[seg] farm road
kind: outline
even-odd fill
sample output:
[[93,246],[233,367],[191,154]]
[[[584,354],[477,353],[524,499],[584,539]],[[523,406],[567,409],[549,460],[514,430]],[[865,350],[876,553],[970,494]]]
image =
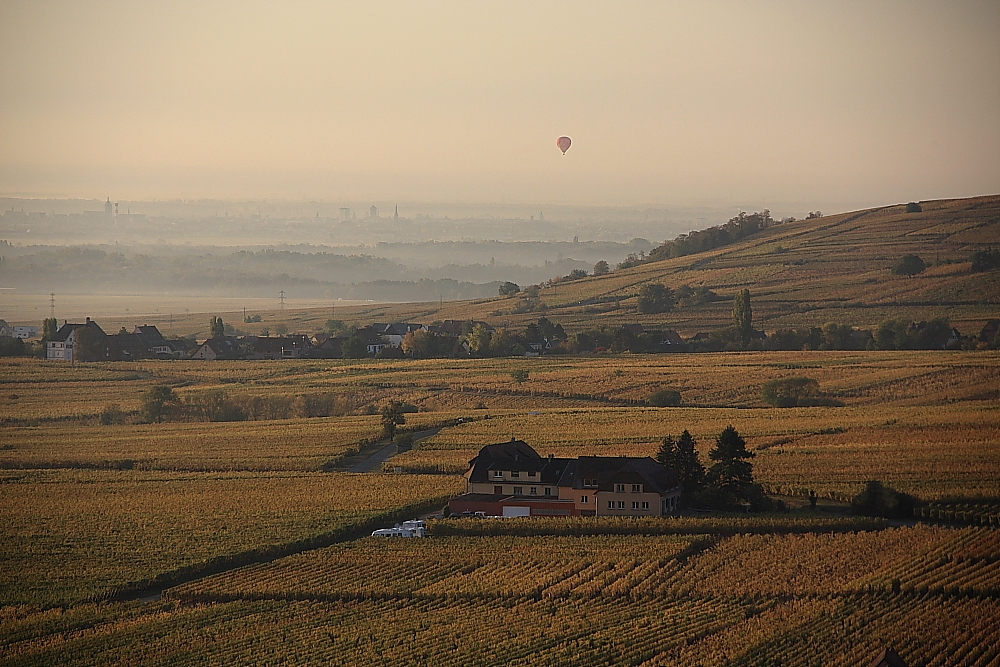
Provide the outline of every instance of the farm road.
[[[389,442],[388,444],[372,456],[350,468],[347,472],[356,473],[369,473],[375,470],[381,470],[381,465],[395,454],[396,444]],[[414,443],[420,440],[433,436],[439,432],[442,428],[438,428],[414,433]]]

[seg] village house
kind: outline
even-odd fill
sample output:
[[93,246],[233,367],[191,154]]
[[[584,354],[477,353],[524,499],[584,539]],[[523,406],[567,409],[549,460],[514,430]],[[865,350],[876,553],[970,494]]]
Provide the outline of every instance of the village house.
[[376,355],[390,344],[372,327],[365,327],[357,330],[356,334],[362,341],[365,347],[367,354],[372,355]]
[[76,346],[78,339],[78,332],[85,328],[90,330],[94,335],[95,340],[102,340],[108,336],[96,322],[87,317],[85,323],[69,323],[65,321],[53,337],[46,342],[46,358],[50,360],[71,361],[77,360],[76,351]]
[[600,457],[586,456],[573,459],[542,457],[525,442],[513,439],[509,442],[483,447],[466,472],[467,493],[452,499],[448,506],[452,514],[477,513],[493,516],[661,516],[675,511],[681,491],[676,474],[649,457]]
[[108,336],[102,339],[93,352],[94,360],[107,361],[116,361],[158,358],[174,356],[174,349],[163,337],[156,327],[151,325],[134,326],[133,332],[129,332],[123,327],[117,334]]
[[214,360],[218,359],[225,360],[240,359],[244,358],[245,354],[241,345],[241,341],[235,337],[229,336],[208,339],[197,348],[192,355],[192,359]]
[[37,326],[21,325],[15,325],[13,328],[13,337],[25,340],[39,338],[39,329]]
[[289,335],[282,337],[256,337],[251,340],[247,353],[247,358],[252,360],[275,359],[290,359],[301,358],[308,355],[312,347],[310,339],[304,335]]
[[400,348],[407,333],[428,329],[425,325],[410,323],[376,323],[372,325],[372,330],[381,336],[391,347]]
[[328,359],[335,358],[343,358],[343,353],[342,348],[346,338],[323,335],[315,335],[312,340],[312,357]]

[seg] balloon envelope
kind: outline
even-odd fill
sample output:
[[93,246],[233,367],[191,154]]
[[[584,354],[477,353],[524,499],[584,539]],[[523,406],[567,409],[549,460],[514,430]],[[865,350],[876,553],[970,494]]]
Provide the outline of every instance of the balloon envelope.
[[570,147],[572,142],[570,138],[566,136],[562,136],[557,139],[557,145],[561,150],[564,155]]

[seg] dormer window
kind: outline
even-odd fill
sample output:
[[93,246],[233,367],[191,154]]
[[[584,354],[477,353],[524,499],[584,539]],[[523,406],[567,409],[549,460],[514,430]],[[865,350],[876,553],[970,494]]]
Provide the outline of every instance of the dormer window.
[[519,478],[520,472],[521,471],[511,471],[511,473],[510,473],[512,478]]
[[494,472],[493,470],[493,477],[496,478],[502,478],[503,476],[503,471],[499,470],[495,470]]
[[535,477],[537,476],[537,472],[535,471],[528,471],[527,473],[528,477]]
[[632,492],[635,493],[642,493],[642,485],[640,484],[632,484]]
[[624,493],[626,489],[626,485],[624,484],[615,484],[615,492],[618,493]]

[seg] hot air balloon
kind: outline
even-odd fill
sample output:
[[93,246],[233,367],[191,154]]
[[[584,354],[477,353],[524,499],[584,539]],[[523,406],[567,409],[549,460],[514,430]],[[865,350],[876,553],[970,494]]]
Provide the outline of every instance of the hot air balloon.
[[557,139],[556,144],[565,156],[566,151],[570,148],[572,142],[570,138],[566,136],[562,136]]

